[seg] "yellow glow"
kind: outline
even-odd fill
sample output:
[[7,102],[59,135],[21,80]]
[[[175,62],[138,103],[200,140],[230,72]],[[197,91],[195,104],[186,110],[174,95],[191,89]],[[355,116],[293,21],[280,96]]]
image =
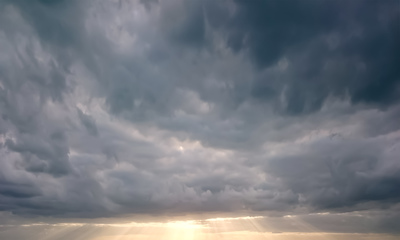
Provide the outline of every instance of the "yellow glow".
[[237,240],[241,239],[252,240],[270,239],[275,240],[339,240],[344,239],[365,240],[369,239],[394,240],[399,236],[395,236],[380,234],[362,234],[340,233],[325,233],[305,222],[300,217],[292,215],[283,217],[287,224],[298,230],[291,232],[280,232],[273,229],[273,222],[277,219],[258,216],[232,217],[224,218],[213,218],[198,220],[155,222],[105,223],[60,223],[54,224],[40,223],[20,225],[20,230],[25,231],[30,228],[33,231],[42,231],[40,239],[47,240],[69,239],[80,240],[139,240],[143,239],[152,240],[217,240],[222,239]]

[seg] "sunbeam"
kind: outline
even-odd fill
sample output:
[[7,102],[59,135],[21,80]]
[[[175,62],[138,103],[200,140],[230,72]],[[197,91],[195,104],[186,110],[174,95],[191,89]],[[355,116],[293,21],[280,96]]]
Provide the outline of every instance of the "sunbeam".
[[400,0],[0,0],[0,240],[321,240],[388,240],[400,235]]
[[[391,240],[396,239],[393,235],[360,233],[356,234],[346,233],[335,233],[323,232],[316,227],[302,220],[300,216],[285,216],[281,218],[274,217],[252,216],[244,217],[224,217],[193,220],[138,222],[112,223],[62,223],[50,224],[44,223],[30,224],[26,224],[18,226],[9,226],[0,231],[0,238],[7,235],[7,231],[11,234],[17,231],[20,235],[20,239],[29,239],[29,236],[35,239],[50,240],[65,240],[69,239],[84,240],[130,240],[134,239],[161,240],[213,240],[228,239],[233,240],[237,239],[260,240],[268,239],[275,240],[304,240],[308,239],[315,240],[333,240],[347,238],[358,240],[373,239]],[[285,222],[284,226],[276,227],[272,230],[272,222],[277,220]],[[294,230],[285,232],[280,230],[291,228]]]

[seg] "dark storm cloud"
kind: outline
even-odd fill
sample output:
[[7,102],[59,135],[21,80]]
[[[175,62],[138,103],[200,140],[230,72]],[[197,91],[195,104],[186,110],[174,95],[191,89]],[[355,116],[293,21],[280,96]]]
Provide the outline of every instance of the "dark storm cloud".
[[227,21],[227,43],[235,52],[248,51],[259,68],[264,69],[273,65],[284,58],[290,63],[285,74],[275,75],[268,74],[254,80],[252,93],[255,98],[270,100],[283,93],[287,104],[280,107],[285,111],[292,114],[319,110],[328,96],[332,95],[343,98],[348,94],[353,103],[365,103],[386,106],[398,102],[400,74],[398,66],[400,53],[398,42],[400,41],[400,18],[398,1],[300,1],[283,0],[285,1],[236,1],[236,11]]
[[[81,38],[84,33],[83,30],[83,13],[84,9],[79,1],[51,0],[36,0],[32,1],[20,0],[15,1],[5,1],[5,5],[11,4],[18,8],[22,15],[32,26],[40,38],[44,43],[49,42],[57,45],[57,50],[63,50],[63,48],[68,47],[74,49],[82,46]],[[63,52],[67,54],[63,58],[64,60],[68,60],[68,52]]]
[[400,200],[399,191],[399,113],[399,14],[398,1],[150,1],[25,1],[19,0],[0,3],[0,101],[0,209],[22,215],[41,215],[69,217],[88,217],[111,216],[129,213],[174,214],[201,211],[267,211],[281,215],[293,211],[347,211],[391,208]]
[[[173,5],[170,10],[165,11],[164,17],[166,21],[170,21],[170,19],[177,19],[174,21],[168,22],[168,31],[170,35],[172,41],[181,46],[189,45],[190,46],[196,46],[201,45],[204,43],[206,36],[205,16],[204,15],[202,3],[194,1],[193,2],[187,1],[182,2],[182,6]],[[177,17],[176,15],[178,11],[181,16]],[[182,7],[182,10],[179,9]],[[179,10],[177,11],[177,7]]]
[[[50,201],[43,186],[47,186],[47,181],[42,182],[37,177],[43,174],[52,179],[59,179],[72,173],[73,169],[69,160],[69,148],[68,137],[65,132],[67,128],[62,119],[58,119],[58,107],[50,108],[48,104],[55,106],[62,105],[65,95],[71,92],[71,82],[67,79],[68,71],[64,62],[48,53],[42,41],[36,38],[35,30],[25,23],[29,15],[31,19],[27,21],[33,24],[45,15],[54,13],[46,12],[43,6],[39,2],[18,1],[1,1],[0,5],[1,17],[0,32],[1,30],[0,45],[2,55],[0,62],[0,108],[1,118],[0,122],[1,142],[1,181],[1,210],[6,211],[13,211],[20,214],[33,213],[45,214],[56,212],[49,202]],[[55,22],[47,20],[47,25]],[[33,11],[28,14],[24,10]],[[33,178],[27,177],[31,173]]]
[[11,183],[7,182],[2,179],[1,188],[0,194],[4,197],[19,198],[28,198],[36,196],[40,194],[39,190],[29,185]]
[[23,166],[26,170],[34,172],[45,172],[53,174],[56,176],[66,174],[70,171],[67,140],[63,132],[53,132],[50,136],[46,136],[46,139],[39,139],[30,135],[23,134],[19,137],[17,143],[10,139],[6,139],[5,145],[8,149],[16,153],[20,153],[24,160]]

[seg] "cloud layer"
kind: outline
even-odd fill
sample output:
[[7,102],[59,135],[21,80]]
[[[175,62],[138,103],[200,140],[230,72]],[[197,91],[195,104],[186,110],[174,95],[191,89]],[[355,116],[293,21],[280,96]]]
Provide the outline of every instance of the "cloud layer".
[[381,210],[395,208],[400,199],[400,67],[400,33],[399,4],[397,0],[373,1],[188,1],[178,0],[156,1],[108,1],[19,0],[0,2],[0,200],[0,210],[24,216],[92,217],[115,216],[130,213],[161,214],[178,214],[200,212],[251,212],[266,211],[273,214],[324,212],[347,212],[376,209]]

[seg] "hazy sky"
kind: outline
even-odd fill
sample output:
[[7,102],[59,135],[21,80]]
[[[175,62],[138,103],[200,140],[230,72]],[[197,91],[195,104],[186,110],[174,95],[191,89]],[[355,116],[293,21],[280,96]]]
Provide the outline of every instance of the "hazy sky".
[[[132,228],[150,229],[155,227],[179,229],[181,222],[203,233],[165,237],[171,239],[312,239],[389,239],[400,232],[400,0],[75,0],[74,0],[0,0],[0,239],[43,239],[44,232],[54,231],[49,239],[62,239],[58,228],[63,228],[65,239],[139,239],[161,231],[133,232]],[[120,238],[87,234],[90,228],[116,228],[114,225],[94,225],[99,221],[128,223]],[[233,217],[222,225],[209,227],[214,217]],[[259,218],[241,219],[244,216],[263,216]],[[146,216],[153,218],[143,226]]]

